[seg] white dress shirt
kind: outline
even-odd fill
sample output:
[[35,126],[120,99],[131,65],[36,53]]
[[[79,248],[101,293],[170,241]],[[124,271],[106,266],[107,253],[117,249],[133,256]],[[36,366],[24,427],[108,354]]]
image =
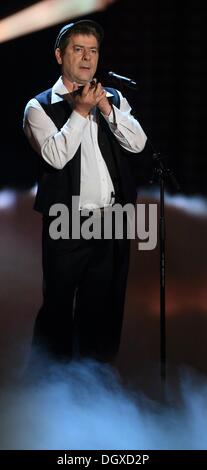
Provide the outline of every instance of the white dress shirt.
[[[81,143],[81,166],[80,189],[80,208],[93,209],[110,205],[112,194],[114,190],[112,181],[104,159],[101,153],[98,143],[98,128],[96,118],[96,108],[93,108],[88,117],[84,117],[74,110],[60,131],[58,129],[37,100],[34,98],[27,103],[25,110],[23,127],[24,131],[32,146],[47,163],[57,169],[61,169],[73,158]],[[144,148],[146,140],[146,136],[139,123],[131,114],[131,109],[126,99],[118,91],[120,98],[120,110],[113,105],[113,109],[108,117],[104,116],[112,132],[121,146],[125,149],[133,153],[138,153]],[[67,98],[69,93],[60,77],[53,87],[51,99],[52,104]],[[112,96],[109,92],[106,96]]]

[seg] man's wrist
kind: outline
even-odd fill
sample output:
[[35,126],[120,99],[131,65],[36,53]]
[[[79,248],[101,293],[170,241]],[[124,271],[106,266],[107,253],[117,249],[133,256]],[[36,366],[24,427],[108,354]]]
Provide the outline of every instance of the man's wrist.
[[109,114],[110,116],[112,109],[112,107],[109,103],[109,107],[108,105],[107,109],[101,110],[101,111],[105,117],[109,117]]
[[109,104],[109,108],[107,112],[106,114],[105,112],[105,116],[108,117],[109,117],[110,113],[111,115],[112,110],[112,106],[110,105]]
[[117,127],[116,116],[114,109],[114,108],[111,104],[111,109],[109,114],[107,115],[104,114],[105,119],[106,119],[109,124],[114,126]]

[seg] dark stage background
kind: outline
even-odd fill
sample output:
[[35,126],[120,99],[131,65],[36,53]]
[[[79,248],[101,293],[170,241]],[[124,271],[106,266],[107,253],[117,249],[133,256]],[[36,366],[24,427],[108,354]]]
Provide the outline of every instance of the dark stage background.
[[[106,11],[89,16],[101,23],[105,30],[105,41],[103,46],[98,75],[105,85],[118,85],[110,80],[106,73],[111,70],[136,79],[139,85],[137,93],[125,89],[125,93],[132,104],[146,132],[151,138],[156,149],[168,157],[168,163],[174,171],[180,183],[183,193],[206,195],[207,191],[206,178],[206,110],[204,106],[204,90],[206,86],[206,77],[204,73],[204,51],[205,47],[204,32],[206,28],[206,6],[201,0],[178,2],[171,0],[166,1],[144,0],[119,0]],[[0,45],[1,65],[1,159],[0,187],[11,186],[19,188],[27,188],[32,186],[36,179],[36,165],[35,160],[22,132],[22,117],[26,102],[37,93],[51,86],[57,79],[59,72],[53,54],[54,39],[62,24],[61,24]],[[147,185],[151,175],[151,163],[150,152],[145,150],[136,165],[137,183]],[[0,15],[1,19],[18,10],[35,2],[18,0],[7,2],[0,6]]]

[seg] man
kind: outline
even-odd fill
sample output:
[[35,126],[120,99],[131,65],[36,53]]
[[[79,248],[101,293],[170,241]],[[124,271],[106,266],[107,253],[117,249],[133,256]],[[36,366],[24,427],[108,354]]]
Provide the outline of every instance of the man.
[[35,208],[43,214],[43,305],[37,317],[34,332],[35,341],[43,344],[54,354],[64,358],[72,358],[75,348],[81,356],[89,356],[106,361],[113,359],[118,352],[121,334],[129,257],[129,239],[117,240],[114,236],[110,239],[85,239],[84,237],[53,240],[49,233],[52,218],[48,215],[54,204],[64,204],[71,212],[73,196],[79,196],[78,209],[82,224],[87,218],[83,210],[90,209],[93,213],[97,212],[102,221],[107,210],[114,202],[123,204],[136,202],[136,190],[129,167],[129,153],[139,153],[144,147],[147,138],[138,121],[133,118],[129,104],[117,90],[103,88],[102,84],[93,79],[97,68],[100,46],[103,36],[103,31],[100,25],[90,20],[83,20],[64,26],[59,33],[55,43],[55,53],[56,59],[62,70],[62,75],[51,89],[39,94],[26,105],[24,121],[24,130],[32,146],[40,156],[40,173]]

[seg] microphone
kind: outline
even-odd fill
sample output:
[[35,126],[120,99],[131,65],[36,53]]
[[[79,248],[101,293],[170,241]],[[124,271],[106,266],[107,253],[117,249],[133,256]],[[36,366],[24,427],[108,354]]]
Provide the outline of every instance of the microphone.
[[119,75],[111,71],[107,74],[111,77],[120,81],[123,81],[125,85],[132,88],[137,89],[137,83],[133,80],[127,77]]

